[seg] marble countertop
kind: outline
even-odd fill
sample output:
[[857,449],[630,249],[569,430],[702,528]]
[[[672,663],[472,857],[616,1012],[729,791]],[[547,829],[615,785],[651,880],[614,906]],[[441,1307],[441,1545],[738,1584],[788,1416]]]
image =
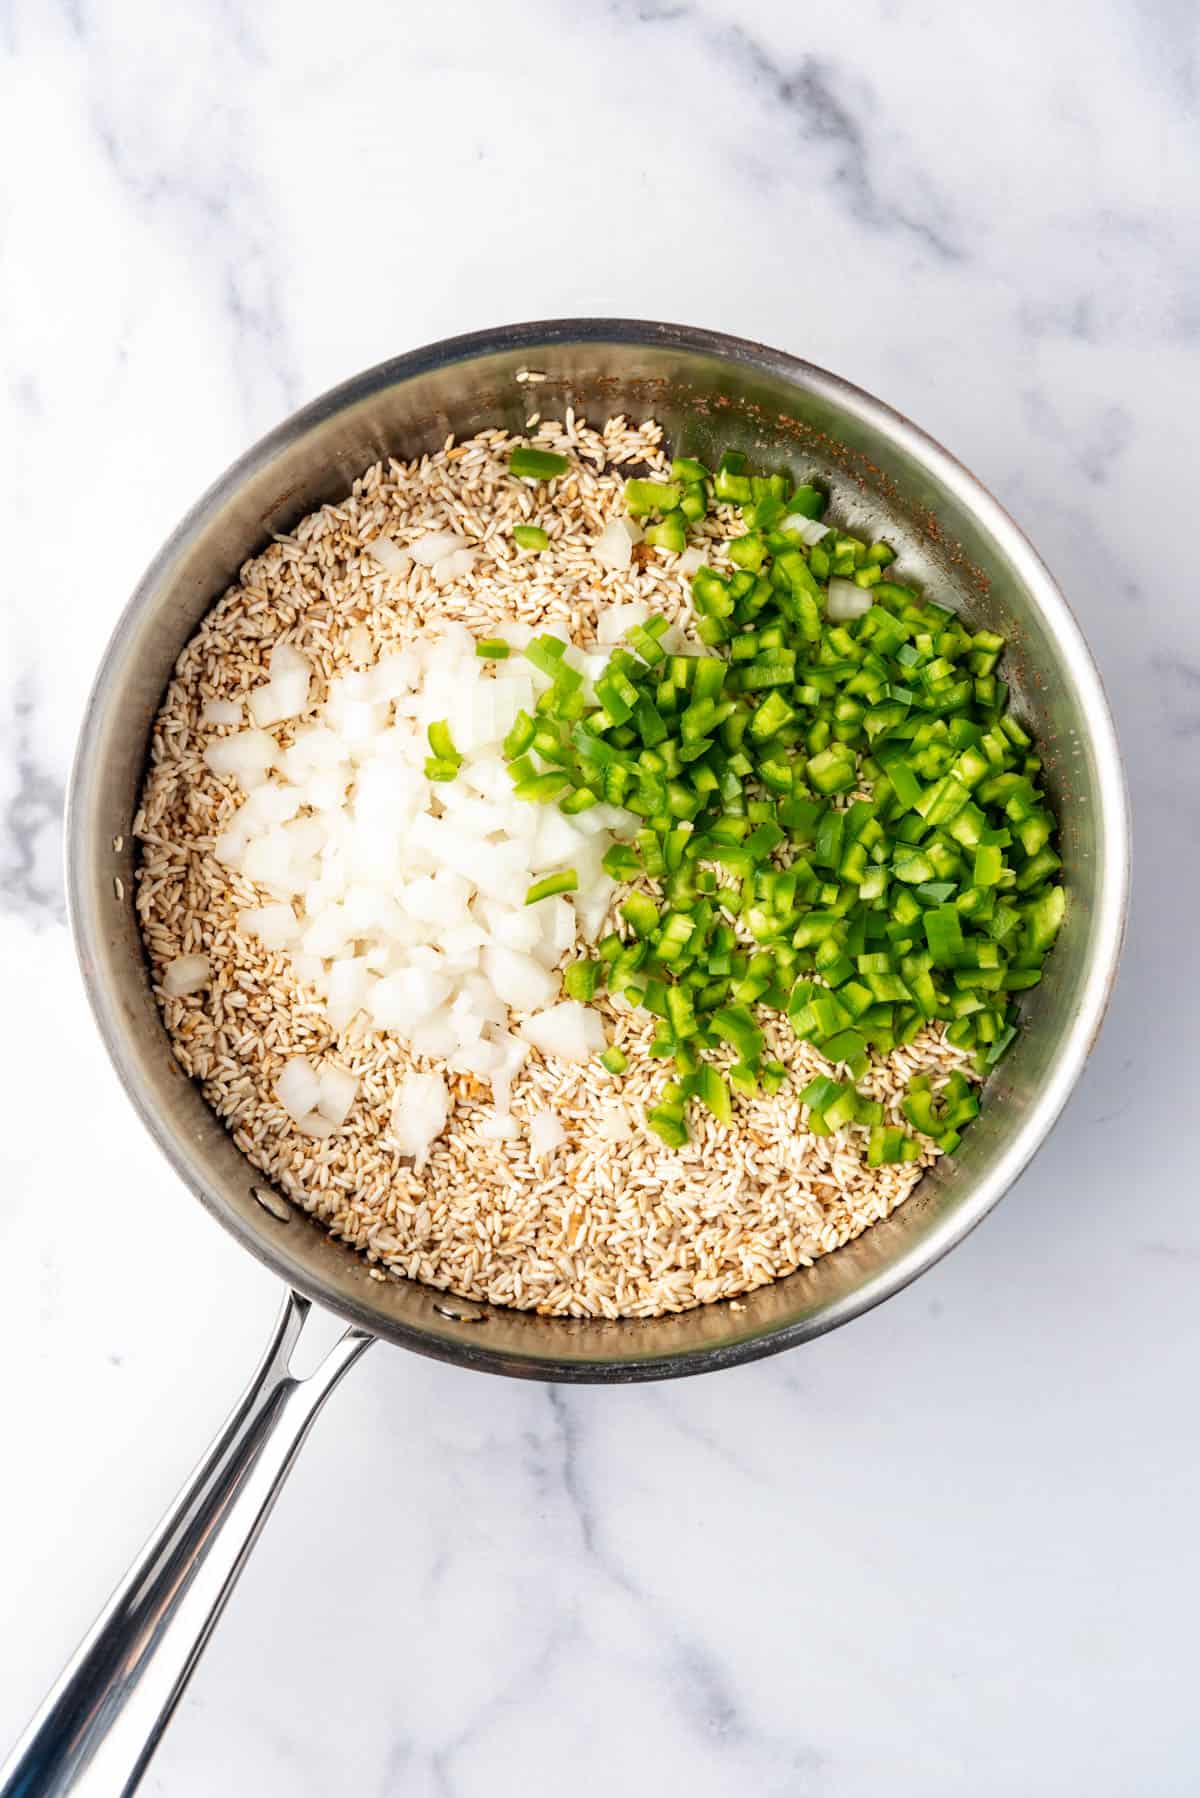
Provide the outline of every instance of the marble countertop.
[[1200,632],[1190,514],[1200,463],[1195,420],[1200,338],[1196,11],[1173,0],[962,7],[951,1],[446,1],[435,7],[11,0],[0,8],[0,146],[10,178],[0,216],[0,404],[5,552],[0,620],[0,953],[8,1027],[0,1047],[0,1314],[6,1471],[0,1501],[0,1743],[13,1737],[238,1392],[275,1315],[277,1286],[183,1194],[118,1093],[86,1015],[63,920],[59,849],[63,789],[81,700],[117,611],[147,560],[189,502],[251,439],[336,380],[408,346],[503,320],[589,313],[685,320],[759,338],[841,372],[917,418],[975,469],[1019,517],[1063,583],[1108,680],[1128,762],[1135,814],[1136,892],[1123,974],[1106,1031],[1053,1139],[984,1227],[919,1283],[851,1327],[782,1358],[673,1387],[569,1390],[487,1380],[377,1348],[330,1401],[146,1779],[145,1792],[474,1798],[632,1790],[825,1798],[1192,1793],[1200,1744],[1194,1716],[1200,1239],[1194,1007],[1200,949]]

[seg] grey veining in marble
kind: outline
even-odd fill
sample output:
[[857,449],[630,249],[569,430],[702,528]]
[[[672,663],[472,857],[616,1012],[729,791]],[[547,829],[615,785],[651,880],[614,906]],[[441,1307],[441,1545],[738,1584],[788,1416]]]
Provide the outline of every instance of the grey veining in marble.
[[654,4],[644,0],[445,0],[439,7],[126,0],[9,0],[0,6],[0,594],[1,1279],[7,1473],[0,1494],[0,1737],[14,1733],[234,1397],[274,1314],[273,1286],[172,1182],[117,1093],[88,1023],[63,924],[58,835],[74,730],[94,666],[123,599],[172,523],[230,459],[295,405],[395,350],[500,320],[596,312],[680,319],[757,337],[840,371],[919,420],[973,467],[1020,519],[1062,581],[1106,675],[1127,754],[1135,813],[1136,889],[1126,964],[1107,1030],[1052,1142],[981,1232],[885,1309],[790,1357],[673,1388],[565,1392],[494,1383],[378,1349],[324,1414],[145,1783],[149,1794],[206,1798],[214,1791],[452,1798],[656,1788],[706,1798],[931,1798],[1192,1793],[1200,1754],[1192,1685],[1200,1448],[1193,1422],[1200,1335],[1194,1008],[1200,965],[1200,624],[1191,515],[1200,474],[1195,398],[1200,377],[1200,12],[1185,0],[962,6],[947,0]]

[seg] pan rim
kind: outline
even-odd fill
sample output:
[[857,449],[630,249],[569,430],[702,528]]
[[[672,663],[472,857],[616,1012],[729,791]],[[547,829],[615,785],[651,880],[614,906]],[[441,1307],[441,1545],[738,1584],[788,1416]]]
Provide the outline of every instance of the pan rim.
[[[561,1381],[628,1382],[712,1371],[778,1353],[848,1322],[901,1290],[967,1237],[1018,1178],[1051,1131],[1075,1085],[1102,1023],[1117,975],[1128,905],[1130,849],[1127,790],[1116,731],[1099,672],[1061,588],[1020,527],[977,477],[927,432],[862,388],[810,362],[739,337],[693,327],[633,319],[571,318],[527,322],[450,337],[388,359],[330,388],[273,428],[230,464],[185,514],[151,561],[116,622],[86,702],[69,782],[64,836],[68,919],[85,988],[107,1054],[141,1122],[189,1190],[243,1246],[290,1285],[358,1327],[420,1353],[478,1370]],[[88,751],[110,691],[122,647],[165,577],[225,503],[280,452],[309,431],[383,389],[433,371],[501,352],[534,352],[557,344],[676,349],[767,372],[832,401],[910,452],[950,488],[1002,550],[1055,633],[1085,702],[1089,743],[1097,765],[1097,803],[1103,822],[1092,950],[1079,1005],[1045,1084],[1025,1115],[1009,1150],[931,1233],[859,1286],[818,1313],[672,1354],[628,1352],[616,1359],[498,1351],[454,1333],[382,1316],[299,1269],[219,1199],[145,1094],[128,1050],[115,1003],[96,977],[100,924],[85,881],[85,799],[98,772]]]

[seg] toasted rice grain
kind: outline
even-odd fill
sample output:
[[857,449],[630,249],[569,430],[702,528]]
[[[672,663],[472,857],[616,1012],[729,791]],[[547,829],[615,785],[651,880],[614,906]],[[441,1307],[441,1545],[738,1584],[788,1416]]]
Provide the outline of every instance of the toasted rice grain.
[[[574,468],[551,488],[512,479],[505,466],[511,439],[493,430],[413,463],[376,463],[340,504],[322,507],[247,563],[184,649],[153,731],[150,766],[135,827],[141,847],[136,903],[173,1052],[252,1162],[297,1204],[388,1272],[463,1296],[559,1316],[655,1316],[747,1292],[845,1244],[902,1204],[938,1151],[927,1144],[921,1163],[867,1169],[864,1131],[855,1127],[825,1138],[808,1133],[796,1093],[831,1065],[779,1023],[766,1025],[769,1050],[790,1072],[776,1097],[736,1098],[731,1128],[693,1106],[692,1142],[677,1152],[640,1128],[622,1145],[604,1136],[605,1109],[620,1101],[639,1119],[664,1076],[648,1052],[654,1019],[605,1005],[610,1036],[629,1057],[625,1075],[531,1058],[513,1085],[513,1112],[521,1122],[548,1105],[564,1124],[568,1142],[543,1162],[531,1158],[526,1137],[493,1143],[478,1134],[491,1094],[469,1076],[450,1076],[455,1108],[420,1177],[390,1146],[387,1119],[398,1080],[421,1062],[398,1039],[356,1023],[335,1035],[314,992],[297,982],[286,959],[236,932],[236,912],[264,896],[215,861],[211,845],[241,803],[238,788],[205,768],[202,749],[228,727],[200,724],[206,701],[242,698],[263,679],[270,646],[286,638],[315,662],[314,704],[331,676],[361,658],[363,626],[377,655],[452,617],[484,636],[505,620],[565,624],[579,640],[594,634],[597,607],[640,600],[673,618],[687,619],[687,589],[670,554],[641,551],[626,574],[599,568],[588,546],[620,508],[623,474],[631,465],[666,472],[660,427],[614,419],[595,432],[568,412],[565,422],[538,424],[534,441],[570,453]],[[332,1054],[360,1080],[358,1096],[346,1125],[320,1142],[303,1135],[273,1097],[277,1075],[289,1056]],[[380,534],[403,544],[440,529],[457,530],[482,547],[472,572],[448,597],[419,566],[397,581],[363,551]],[[896,1123],[906,1081],[919,1070],[941,1078],[967,1061],[934,1027],[869,1070],[863,1085]],[[160,985],[166,963],[190,952],[209,955],[214,979],[206,991],[172,1000]],[[510,529],[522,521],[544,526],[553,546],[537,558],[516,553]],[[716,565],[728,520],[707,523]]]

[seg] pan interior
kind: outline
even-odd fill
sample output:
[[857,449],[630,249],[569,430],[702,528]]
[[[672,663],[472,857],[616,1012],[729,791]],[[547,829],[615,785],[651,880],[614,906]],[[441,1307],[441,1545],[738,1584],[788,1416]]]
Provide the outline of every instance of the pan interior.
[[[118,625],[89,704],[73,779],[68,831],[70,903],[81,963],[103,1035],[135,1105],[180,1175],[222,1223],[293,1286],[377,1334],[419,1350],[495,1371],[551,1378],[618,1380],[683,1374],[750,1358],[827,1330],[898,1289],[962,1237],[1001,1194],[1045,1135],[1079,1071],[1111,985],[1125,900],[1123,788],[1106,705],[1086,649],[1052,581],[1010,521],[965,471],[907,422],[833,376],[756,346],[672,327],[570,320],[461,338],[387,363],[319,400],[254,448],[199,503],[156,559]],[[657,1320],[612,1322],[553,1319],[462,1301],[409,1282],[373,1278],[366,1261],[269,1191],[175,1061],[150,990],[132,902],[132,824],[150,729],[177,656],[200,617],[273,532],[284,532],[320,503],[337,498],[379,456],[411,457],[493,425],[520,432],[531,410],[560,418],[569,406],[596,422],[616,413],[658,418],[677,452],[711,460],[727,447],[830,486],[832,516],[863,536],[885,535],[932,594],[1006,637],[1016,713],[1035,730],[1060,822],[1069,897],[1068,923],[1026,1010],[1027,1027],[989,1085],[989,1101],[953,1160],[943,1160],[895,1215],[819,1263],[744,1298]]]

